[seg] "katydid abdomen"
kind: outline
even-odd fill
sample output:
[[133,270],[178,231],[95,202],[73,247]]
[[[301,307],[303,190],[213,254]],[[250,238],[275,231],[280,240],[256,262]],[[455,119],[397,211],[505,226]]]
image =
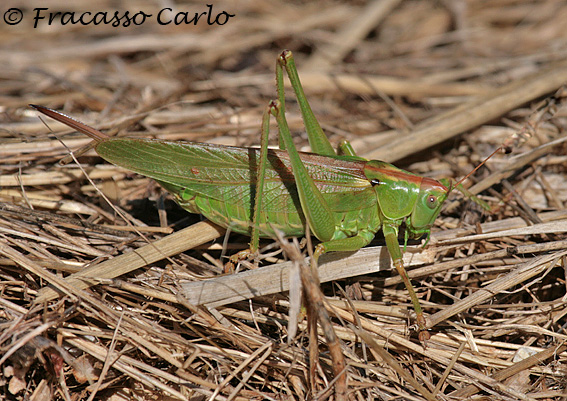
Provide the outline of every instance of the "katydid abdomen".
[[[174,196],[180,205],[190,212],[202,214],[211,221],[238,233],[250,235],[252,231],[252,219],[255,197],[255,184],[259,149],[222,146],[212,144],[189,142],[168,142],[148,139],[112,138],[98,144],[95,149],[105,160],[154,179]],[[336,230],[333,239],[340,239],[350,237],[363,230],[375,233],[381,228],[381,223],[376,194],[363,172],[366,161],[360,158],[345,156],[328,157],[307,153],[301,153],[302,161],[334,213]],[[274,235],[274,229],[280,230],[286,236],[302,236],[305,232],[305,218],[300,203],[290,161],[287,152],[279,150],[269,150],[262,207],[259,213],[260,236],[269,237]]]

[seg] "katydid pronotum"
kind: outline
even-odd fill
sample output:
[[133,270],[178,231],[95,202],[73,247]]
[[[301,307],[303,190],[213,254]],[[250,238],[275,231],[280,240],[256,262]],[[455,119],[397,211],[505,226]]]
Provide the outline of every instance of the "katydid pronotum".
[[[95,139],[97,153],[107,161],[154,179],[172,194],[181,206],[193,213],[200,213],[213,222],[237,232],[251,236],[250,253],[258,251],[259,236],[272,237],[277,229],[287,236],[303,236],[307,225],[320,242],[315,249],[314,256],[315,260],[323,253],[334,251],[355,251],[369,244],[379,230],[383,231],[388,251],[395,267],[405,283],[415,310],[421,341],[428,338],[426,323],[420,303],[404,267],[398,237],[399,226],[405,224],[405,241],[428,234],[450,190],[440,182],[405,171],[385,162],[357,157],[349,143],[342,143],[336,153],[315,117],[303,91],[291,52],[285,50],[278,58],[276,65],[276,79],[278,99],[270,102],[263,116],[261,143],[260,149],[224,146],[203,143],[110,137],[56,111],[40,106],[31,106],[39,111]],[[286,71],[297,98],[313,154],[300,152],[295,149],[285,115],[284,70]],[[269,123],[271,115],[275,117],[279,130],[280,150],[268,149]]]

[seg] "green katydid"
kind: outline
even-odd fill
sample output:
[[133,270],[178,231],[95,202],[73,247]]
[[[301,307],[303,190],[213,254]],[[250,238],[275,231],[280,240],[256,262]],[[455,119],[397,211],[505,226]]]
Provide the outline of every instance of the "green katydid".
[[[177,142],[147,139],[112,138],[56,111],[40,106],[32,106],[41,112],[95,139],[97,153],[107,161],[154,179],[174,196],[181,206],[193,213],[200,213],[215,223],[251,237],[250,252],[257,252],[259,236],[271,237],[276,229],[288,236],[303,236],[307,225],[320,242],[315,249],[314,258],[331,251],[355,251],[370,243],[378,231],[382,229],[390,255],[409,292],[417,317],[417,323],[422,341],[428,338],[426,322],[419,301],[404,267],[398,237],[399,227],[405,222],[405,241],[428,234],[450,190],[440,182],[405,171],[385,162],[358,157],[348,143],[342,144],[336,154],[318,123],[305,97],[291,52],[285,51],[279,56],[276,66],[277,100],[270,102],[263,116],[261,149],[234,147],[192,142]],[[297,98],[313,153],[298,152],[294,147],[285,116],[284,68]],[[275,117],[279,128],[280,150],[267,149],[270,115]]]

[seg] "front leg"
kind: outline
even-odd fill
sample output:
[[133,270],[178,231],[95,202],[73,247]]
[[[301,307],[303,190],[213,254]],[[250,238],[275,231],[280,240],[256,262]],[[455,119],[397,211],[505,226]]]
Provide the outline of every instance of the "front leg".
[[430,337],[426,327],[426,321],[422,311],[421,305],[405,269],[403,263],[402,255],[398,241],[398,229],[399,225],[395,222],[389,222],[385,221],[382,227],[386,242],[387,247],[394,265],[398,273],[401,277],[409,293],[416,314],[416,318],[419,331],[419,338],[421,342],[427,341]]

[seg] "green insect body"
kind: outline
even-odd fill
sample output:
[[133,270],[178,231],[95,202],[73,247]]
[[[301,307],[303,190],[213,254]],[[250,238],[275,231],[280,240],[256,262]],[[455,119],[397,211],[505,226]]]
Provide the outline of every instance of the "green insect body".
[[[200,213],[215,223],[242,234],[252,235],[252,224],[254,201],[256,167],[260,151],[255,149],[221,146],[198,143],[177,143],[152,140],[111,139],[97,145],[96,150],[105,160],[154,179],[175,196],[180,205],[194,213]],[[376,233],[380,226],[373,188],[363,173],[364,162],[349,160],[354,158],[346,156],[331,158],[303,152],[302,160],[317,187],[334,212],[336,229],[335,238],[352,236],[372,222]],[[302,211],[287,151],[269,150],[265,175],[263,204],[258,217],[260,236],[273,237],[275,229],[282,231],[286,236],[299,236],[305,234],[305,218]]]
[[[97,144],[96,152],[107,161],[154,179],[175,196],[179,204],[190,212],[202,214],[213,222],[241,234],[252,235],[252,224],[257,166],[260,154],[258,149],[185,142],[170,142],[147,139],[112,138]],[[405,218],[406,231],[413,238],[428,234],[448,191],[446,187],[434,180],[410,173],[385,162],[367,160],[350,156],[324,156],[299,152],[302,162],[323,198],[332,210],[334,218],[333,237],[319,240],[334,241],[359,236],[367,245],[384,224],[397,228]],[[280,230],[286,236],[299,236],[305,234],[305,222],[288,152],[270,149],[265,173],[263,204],[258,219],[260,237],[274,237],[274,229]]]
[[[427,326],[420,304],[404,268],[398,237],[399,226],[405,224],[406,239],[428,235],[450,190],[440,182],[405,171],[385,162],[365,159],[356,156],[349,144],[343,144],[339,150],[342,155],[335,153],[313,114],[303,92],[291,53],[285,50],[278,59],[276,69],[278,100],[270,102],[264,114],[262,126],[262,144],[260,149],[235,147],[189,142],[172,142],[148,139],[110,138],[96,130],[57,112],[40,106],[32,106],[43,113],[98,140],[95,150],[107,161],[154,179],[175,196],[177,201],[190,212],[202,214],[213,222],[237,232],[251,236],[251,252],[258,250],[258,236],[271,237],[276,229],[288,236],[303,236],[307,223],[311,231],[321,242],[316,248],[315,257],[329,251],[355,251],[369,244],[379,230],[383,232],[390,255],[410,294],[417,316],[421,340],[428,339]],[[294,147],[285,117],[283,79],[284,68],[287,73],[297,97],[313,153],[298,152]],[[277,119],[281,150],[267,149],[270,116]]]

